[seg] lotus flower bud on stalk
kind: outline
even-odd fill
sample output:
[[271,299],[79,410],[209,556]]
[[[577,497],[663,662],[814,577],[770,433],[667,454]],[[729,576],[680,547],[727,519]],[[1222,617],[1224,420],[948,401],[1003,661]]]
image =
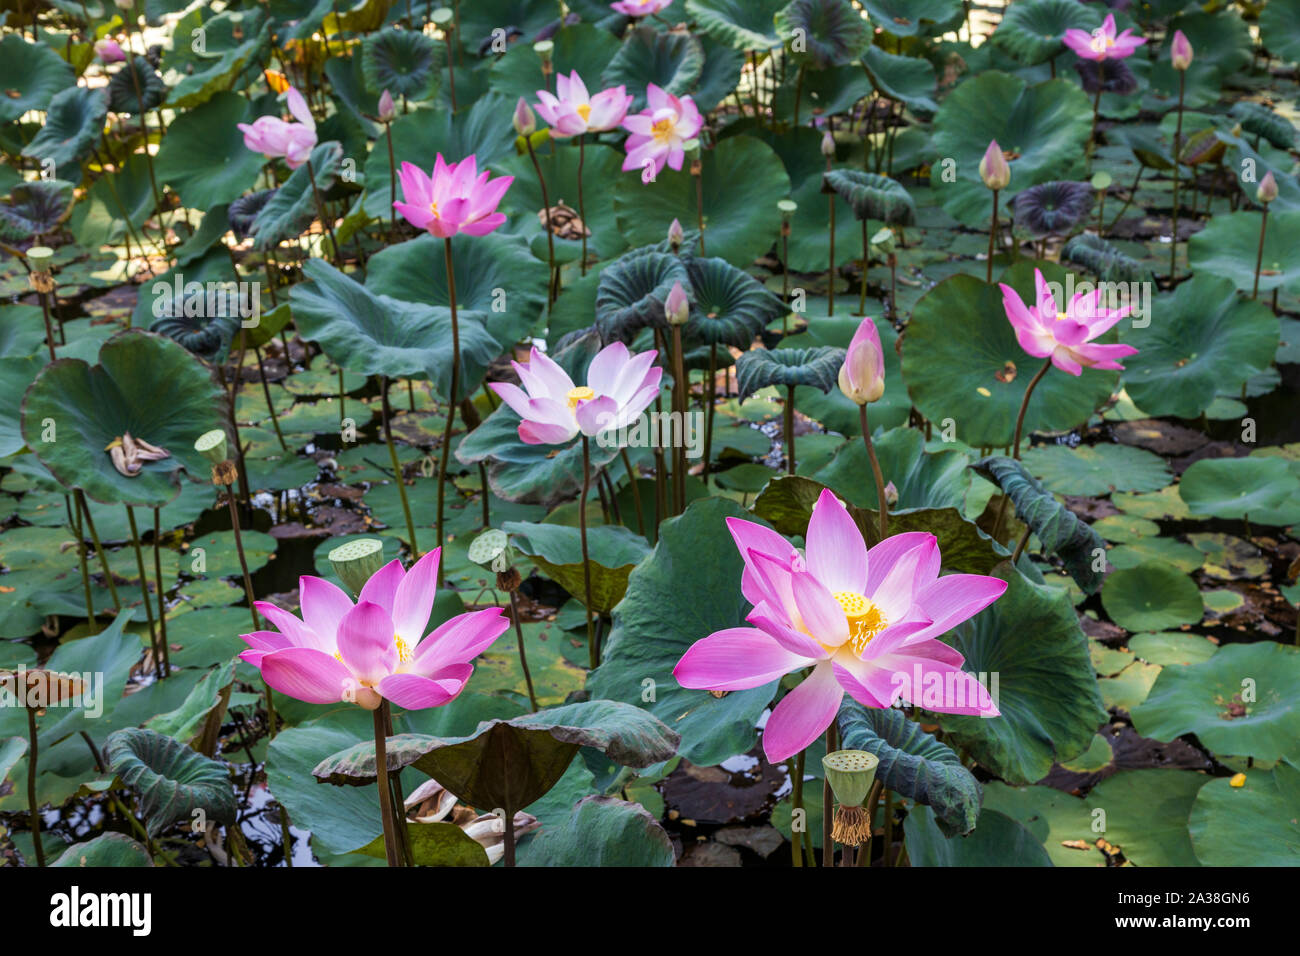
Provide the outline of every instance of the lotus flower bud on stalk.
[[826,158],[831,159],[835,156],[836,150],[836,142],[832,133],[827,129],[822,139],[820,146],[820,151]]
[[536,131],[536,115],[522,95],[518,100],[513,117],[513,126],[518,136],[525,137],[531,136]]
[[679,251],[684,239],[684,231],[679,220],[675,218],[669,228],[667,237],[671,249],[675,254]]
[[1266,205],[1277,199],[1279,193],[1277,184],[1273,173],[1269,170],[1261,180],[1257,188],[1256,197],[1257,201],[1262,204]]
[[397,116],[395,104],[391,94],[386,88],[380,95],[378,103],[378,113],[377,117],[380,122],[386,124],[393,122]]
[[359,595],[366,582],[383,566],[383,541],[376,538],[362,538],[348,542],[333,549],[328,554],[328,558],[337,575],[354,595]]
[[837,750],[823,757],[823,767],[837,804],[832,823],[831,837],[833,841],[849,846],[858,847],[871,836],[871,822],[863,806],[872,788],[879,760],[873,753],[859,750]]
[[1194,51],[1190,42],[1182,31],[1178,30],[1175,34],[1171,46],[1171,63],[1174,69],[1185,72],[1190,66],[1193,60]]
[[675,326],[685,325],[689,317],[689,301],[680,282],[675,282],[665,302],[666,317],[669,324]]
[[982,180],[987,188],[996,191],[1001,191],[1009,185],[1011,171],[1003,153],[997,142],[992,140],[979,164],[979,172]]
[[868,316],[861,323],[850,344],[838,377],[839,386],[843,394],[856,404],[862,406],[878,400],[883,394],[885,386],[883,353],[878,331],[873,320]]
[[126,60],[126,55],[119,44],[110,37],[105,37],[94,44],[94,53],[105,65]]
[[898,489],[894,483],[891,481],[885,485],[885,496],[887,504],[892,507],[897,504],[899,497]]

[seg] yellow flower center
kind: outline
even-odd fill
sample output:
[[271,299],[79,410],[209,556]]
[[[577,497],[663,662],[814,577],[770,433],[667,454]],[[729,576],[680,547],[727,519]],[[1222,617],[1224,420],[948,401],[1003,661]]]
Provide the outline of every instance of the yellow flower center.
[[675,128],[675,124],[672,118],[664,118],[652,124],[654,138],[659,141],[666,141],[671,138]]
[[587,102],[576,107],[576,111],[582,118],[584,122],[589,120],[592,109],[591,105]]
[[394,643],[398,653],[399,663],[410,663],[413,659],[413,651],[409,644],[399,635],[395,633],[393,637]]
[[437,202],[430,202],[430,210],[432,214],[435,218],[440,218],[440,213],[439,208]]
[[590,387],[584,386],[576,387],[569,391],[567,395],[567,402],[570,409],[575,411],[580,402],[594,399],[596,396],[594,391]]
[[870,641],[888,626],[878,607],[862,595],[855,592],[842,591],[832,594],[843,610],[848,620],[850,636],[849,641],[855,653],[862,654]]
[[1069,318],[1068,313],[1064,312],[1058,312],[1056,315],[1056,320],[1059,321],[1064,320]]

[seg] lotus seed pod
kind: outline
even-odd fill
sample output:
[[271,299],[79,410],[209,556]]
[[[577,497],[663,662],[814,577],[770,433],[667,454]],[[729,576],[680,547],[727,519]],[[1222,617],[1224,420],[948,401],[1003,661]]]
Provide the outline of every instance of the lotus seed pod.
[[468,557],[474,563],[484,567],[491,567],[502,555],[506,556],[508,561],[510,548],[508,535],[504,531],[488,528],[475,537],[468,550]]
[[683,142],[683,149],[687,158],[694,163],[699,161],[701,153],[701,141],[697,138],[693,138]]
[[823,759],[824,772],[838,805],[833,818],[831,838],[837,843],[855,846],[861,845],[871,835],[870,821],[863,807],[874,782],[879,760],[873,753],[859,750],[839,750],[826,755]]
[[445,32],[454,28],[455,13],[450,7],[443,7],[433,11],[430,16],[430,20],[436,27]]
[[228,459],[227,437],[223,429],[214,429],[203,434],[194,442],[194,449],[213,465],[218,464]]
[[383,542],[376,538],[363,538],[348,542],[333,549],[328,553],[328,558],[335,571],[348,589],[359,595],[362,589],[371,576],[383,565]]

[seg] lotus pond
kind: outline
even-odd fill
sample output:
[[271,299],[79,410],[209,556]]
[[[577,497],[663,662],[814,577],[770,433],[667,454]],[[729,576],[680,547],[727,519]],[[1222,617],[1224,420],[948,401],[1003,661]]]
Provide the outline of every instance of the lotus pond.
[[0,865],[33,867],[546,866],[1294,866],[1300,863],[1300,415],[1299,5],[1289,0],[1010,0],[464,0],[446,5],[400,0],[52,0],[0,7]]

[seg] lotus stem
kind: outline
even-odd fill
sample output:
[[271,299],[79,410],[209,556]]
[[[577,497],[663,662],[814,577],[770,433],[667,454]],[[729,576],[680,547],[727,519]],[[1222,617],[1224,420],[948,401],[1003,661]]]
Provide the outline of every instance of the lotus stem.
[[344,375],[341,365],[338,369],[338,392],[339,400],[340,422],[341,428],[345,418],[345,398]]
[[92,635],[97,633],[97,625],[90,583],[89,573],[82,521],[79,508],[74,512],[70,497],[65,495],[65,508],[67,512],[69,524],[76,536],[80,570],[87,612],[87,622],[89,631]]
[[[834,842],[831,837],[834,799],[829,777],[824,774],[822,799],[823,803],[822,835],[823,841],[822,866],[828,868],[834,865]],[[825,745],[827,754],[833,753],[838,749],[836,724],[833,720],[825,735]]]
[[832,191],[828,198],[829,206],[829,270],[828,293],[828,315],[833,316],[834,311],[836,267],[835,248],[836,217],[835,200],[835,195]]
[[992,211],[986,269],[986,282],[991,285],[992,281],[993,262],[995,251],[995,244],[998,225],[998,190],[992,190]]
[[1262,259],[1264,251],[1265,239],[1269,211],[1269,207],[1265,203],[1263,211],[1254,277],[1254,281],[1252,295],[1252,300],[1258,299],[1259,283],[1262,266]]
[[794,825],[799,822],[803,808],[803,784],[805,752],[801,751],[793,760],[791,802],[792,800],[792,847],[793,867],[804,867],[804,854],[805,830],[797,830]]
[[697,207],[697,225],[699,236],[698,240],[699,244],[700,256],[706,256],[705,241],[705,227],[703,209],[704,200],[702,178],[702,160],[698,157],[691,159],[690,173],[695,182]]
[[[385,122],[385,129],[390,170],[390,192],[395,193],[398,180],[396,169],[394,150],[391,131],[391,122]],[[390,203],[390,223],[389,240],[390,244],[394,242],[397,228],[396,223],[397,214],[396,206]]]
[[796,461],[795,454],[795,441],[794,422],[795,400],[794,396],[795,386],[791,385],[787,387],[787,394],[784,411],[784,435],[786,446],[786,457],[787,473],[791,475],[795,474]]
[[[233,446],[234,458],[237,468],[241,493],[246,507],[249,506],[251,495],[246,476],[243,448],[236,411],[236,406],[242,369],[242,352],[234,382],[227,382],[223,364],[215,363],[219,380],[228,398],[228,418],[234,438]],[[241,341],[244,334],[241,328]]]
[[884,819],[884,840],[882,865],[887,867],[896,865],[896,857],[891,861],[893,854],[894,808],[894,795],[891,789],[885,788],[884,793],[885,800]]
[[110,566],[98,535],[83,491],[78,487],[74,492],[83,515],[86,527],[90,532],[93,543],[116,610],[120,612],[122,607],[116,588]]
[[55,349],[55,338],[52,324],[49,304],[47,294],[42,291],[38,291],[38,298],[41,304],[46,334],[46,338],[51,362],[55,361],[57,357]]
[[453,115],[457,110],[457,102],[454,73],[455,61],[455,50],[453,45],[452,36],[456,31],[457,25],[453,25],[452,29],[443,31],[447,48],[448,58],[447,70],[448,68],[449,87],[451,108]]
[[392,414],[388,396],[389,380],[385,375],[381,380],[381,394],[382,426],[393,472],[404,514],[413,560],[418,560],[419,556],[418,544],[403,473],[392,436],[391,427],[391,418]]
[[794,126],[798,127],[799,121],[802,91],[805,73],[806,63],[801,63],[797,72],[796,83],[796,88],[794,108]]
[[1012,450],[1013,459],[1019,461],[1021,457],[1020,443],[1027,409],[1033,391],[1052,366],[1051,358],[1049,357],[1027,386],[1018,412],[1014,434]]
[[28,726],[29,746],[27,766],[27,793],[29,809],[29,817],[36,859],[38,867],[46,867],[46,861],[40,834],[42,823],[37,800],[36,781],[37,783],[39,749],[35,709],[25,705]]
[[1134,180],[1130,188],[1129,193],[1124,204],[1109,225],[1105,227],[1104,232],[1110,232],[1117,224],[1132,203],[1136,195],[1138,186],[1145,169],[1145,165],[1139,162],[1137,175]]
[[628,478],[632,493],[636,514],[638,531],[641,535],[646,536],[646,528],[638,483],[637,474],[633,467],[629,456],[626,447],[621,447],[620,453]]
[[[545,179],[531,141],[531,137],[525,136],[525,141],[529,155],[537,175],[542,196],[548,247],[549,268],[548,277],[548,313],[555,300],[555,285],[554,278],[556,271],[554,244],[554,233],[551,226],[551,208]],[[583,224],[585,230],[586,225],[585,220]]]
[[1012,555],[1011,562],[1014,566],[1017,563],[1025,548],[1031,533],[1031,529],[1027,526],[1019,539]]
[[160,508],[153,507],[153,549],[154,567],[157,597],[157,610],[160,642],[164,671],[169,676],[170,670],[169,649],[167,639],[167,625],[165,593],[161,564],[160,547]]
[[328,235],[331,244],[332,258],[336,267],[340,266],[341,251],[335,237],[332,220],[329,216],[318,188],[313,165],[309,157],[305,163],[308,173],[319,217]]
[[503,866],[512,868],[516,866],[516,840],[514,826],[514,813],[513,808],[505,808],[503,843],[504,854],[503,859]]
[[[673,325],[673,351],[675,367],[674,382],[674,403],[679,414],[684,435],[689,401],[689,383],[684,363],[684,351],[680,325]],[[680,514],[686,508],[686,475],[687,469],[684,442],[679,442],[675,452],[674,472],[675,514]]]
[[1098,69],[1097,82],[1098,86],[1094,98],[1092,124],[1090,137],[1087,150],[1087,154],[1090,158],[1095,149],[1099,116],[1099,107],[1102,90],[1104,85],[1103,74],[1104,70],[1099,63]]
[[591,669],[595,669],[599,663],[599,655],[595,640],[592,606],[593,602],[592,595],[590,565],[587,532],[587,501],[590,485],[590,470],[589,439],[584,432],[582,436],[583,470],[583,478],[582,491],[579,500],[579,525],[583,565],[586,627],[589,650],[589,660]]
[[484,529],[491,528],[490,507],[490,493],[486,468],[481,460],[478,464],[481,488],[483,525]]
[[890,271],[890,287],[889,310],[890,321],[897,324],[896,291],[896,274],[897,258],[896,253],[890,252],[888,260]]
[[260,347],[255,345],[254,350],[258,368],[259,377],[277,438],[283,450],[289,451],[281,430],[263,364],[263,359]]
[[145,609],[149,632],[150,647],[155,667],[159,669],[160,676],[167,676],[161,673],[161,660],[155,623],[142,550],[140,545],[138,530],[132,506],[125,505],[140,582],[142,602]]
[[436,525],[437,547],[441,547],[445,543],[444,530],[444,514],[445,492],[457,397],[459,389],[460,355],[457,297],[451,238],[444,238],[445,269],[448,283],[452,337],[452,362],[450,388],[448,399],[447,419],[443,436],[438,484]]
[[860,279],[860,290],[859,315],[865,316],[867,281],[867,275],[869,264],[868,220],[864,217],[861,221],[862,251],[862,269]]
[[1170,282],[1172,286],[1176,276],[1176,258],[1178,234],[1179,194],[1179,161],[1181,150],[1181,134],[1186,70],[1179,70],[1179,96],[1177,110],[1177,120],[1173,156],[1173,194],[1170,268]]
[[388,867],[400,867],[403,862],[400,856],[394,824],[392,801],[392,795],[389,783],[387,766],[385,713],[388,701],[384,701],[381,706],[372,712],[373,716],[375,748],[375,763],[386,859]]
[[[662,442],[656,442],[653,451],[656,463],[655,472],[656,487],[655,493],[656,513],[655,511],[656,537],[658,525],[668,513],[668,474]],[[661,331],[656,327],[653,332],[656,350],[660,358],[661,365],[666,365],[665,345]],[[662,392],[655,399],[656,412],[662,417]]]
[[707,403],[706,412],[703,469],[703,478],[706,490],[708,489],[711,475],[711,454],[715,409],[717,394],[716,375],[717,367],[717,343],[711,343],[710,352],[709,372],[706,390],[706,399]]
[[867,404],[859,405],[860,413],[860,425],[878,493],[878,531],[881,542],[888,536],[888,506],[886,486],[871,436],[868,420]]
[[539,709],[529,666],[527,661],[524,635],[517,602],[517,587],[509,589],[511,618],[515,628],[521,668],[524,674],[531,708],[535,712]]
[[[406,817],[404,795],[400,778],[401,770],[397,769],[389,777],[390,789],[392,796],[394,831],[397,837],[398,849],[405,866],[412,867],[415,863]],[[390,705],[385,700],[380,708],[384,716],[385,737],[394,736],[394,730]]]
[[124,67],[130,74],[136,97],[136,105],[144,139],[143,149],[153,198],[158,215],[158,226],[164,252],[167,248],[167,234],[163,219],[163,206],[148,142],[149,138],[148,120],[136,66],[137,58],[128,41],[128,50],[131,54]]
[[579,216],[582,222],[581,237],[582,248],[581,255],[580,273],[584,278],[587,273],[587,220],[585,212],[585,202],[583,180],[585,161],[585,133],[578,136],[579,158],[577,181],[579,208]]

